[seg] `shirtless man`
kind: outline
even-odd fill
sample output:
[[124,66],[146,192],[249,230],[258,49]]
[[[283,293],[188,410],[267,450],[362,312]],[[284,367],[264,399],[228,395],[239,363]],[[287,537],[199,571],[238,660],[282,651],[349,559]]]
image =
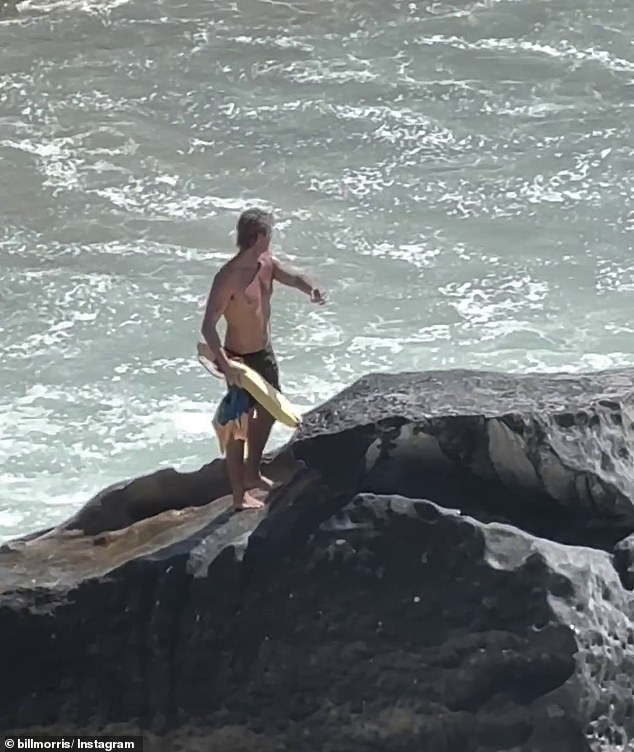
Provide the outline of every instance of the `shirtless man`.
[[[272,214],[253,208],[243,212],[237,223],[237,254],[219,270],[213,280],[202,325],[201,332],[228,384],[240,384],[240,371],[230,364],[230,356],[240,356],[246,364],[258,372],[276,389],[280,389],[278,367],[271,344],[270,329],[271,298],[274,281],[306,293],[314,303],[323,304],[326,300],[321,291],[304,275],[285,268],[269,251],[273,222]],[[273,417],[263,408],[252,409],[249,418],[248,433],[249,455],[245,462],[243,441],[231,440],[226,449],[226,463],[235,509],[259,508],[264,505],[248,491],[256,488],[269,490],[273,483],[261,474],[260,461],[274,422]],[[221,344],[217,329],[218,322],[223,315],[227,324],[224,348]]]

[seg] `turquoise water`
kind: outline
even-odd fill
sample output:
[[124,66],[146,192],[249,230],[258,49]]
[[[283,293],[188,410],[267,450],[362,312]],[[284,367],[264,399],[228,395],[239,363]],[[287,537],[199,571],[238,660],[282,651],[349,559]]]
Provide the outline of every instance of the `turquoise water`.
[[[281,258],[312,273],[329,292],[329,305],[315,309],[298,293],[281,289],[275,294],[273,328],[285,391],[300,406],[308,409],[367,371],[481,366],[515,371],[601,368],[632,363],[634,264],[632,252],[634,13],[629,0],[510,0],[422,4],[379,0],[280,2],[32,1],[7,10],[0,24],[0,192],[2,207],[0,297],[0,539],[59,522],[104,485],[165,466],[193,470],[218,454],[210,419],[222,390],[193,357],[208,286],[216,269],[232,252],[236,215],[250,203],[272,207],[278,219],[274,245]],[[285,441],[289,431],[277,426],[272,443]]]

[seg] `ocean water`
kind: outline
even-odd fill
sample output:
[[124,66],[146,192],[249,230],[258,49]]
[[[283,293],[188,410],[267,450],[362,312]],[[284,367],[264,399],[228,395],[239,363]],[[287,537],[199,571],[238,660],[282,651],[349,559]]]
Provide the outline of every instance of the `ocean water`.
[[[252,204],[270,207],[278,218],[273,246],[281,258],[313,274],[330,294],[327,307],[313,307],[299,293],[279,288],[274,297],[274,336],[285,391],[303,409],[317,404],[367,371],[463,367],[527,371],[577,370],[633,364],[634,260],[632,253],[634,166],[634,10],[630,0],[494,0],[414,3],[391,0],[27,0],[14,6],[0,0],[0,343],[0,541],[63,520],[102,486],[165,466],[191,471],[219,454],[210,422],[222,388],[194,359],[203,307],[214,271],[233,251],[235,221],[240,210]],[[271,446],[286,440],[289,431],[276,427]]]

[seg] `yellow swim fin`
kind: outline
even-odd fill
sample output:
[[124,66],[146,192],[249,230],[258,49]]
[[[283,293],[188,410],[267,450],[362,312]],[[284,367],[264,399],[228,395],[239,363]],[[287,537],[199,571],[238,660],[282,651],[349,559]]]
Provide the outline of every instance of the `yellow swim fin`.
[[[237,359],[231,359],[232,364],[242,371],[241,386],[265,409],[278,421],[290,428],[296,428],[301,424],[302,418],[301,414],[283,394],[275,388],[258,373]],[[206,343],[199,342],[197,348],[198,358],[202,365],[212,374],[218,376],[219,372],[213,361],[213,355]]]

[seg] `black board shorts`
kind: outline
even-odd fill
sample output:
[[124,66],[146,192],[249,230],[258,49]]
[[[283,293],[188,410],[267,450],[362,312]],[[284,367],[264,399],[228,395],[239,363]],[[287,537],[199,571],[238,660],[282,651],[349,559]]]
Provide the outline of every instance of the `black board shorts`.
[[[272,347],[270,344],[261,350],[250,353],[237,353],[225,348],[226,353],[229,357],[233,356],[243,361],[247,366],[251,368],[259,374],[272,386],[277,390],[281,392],[278,363]],[[252,405],[256,401],[252,399]]]

